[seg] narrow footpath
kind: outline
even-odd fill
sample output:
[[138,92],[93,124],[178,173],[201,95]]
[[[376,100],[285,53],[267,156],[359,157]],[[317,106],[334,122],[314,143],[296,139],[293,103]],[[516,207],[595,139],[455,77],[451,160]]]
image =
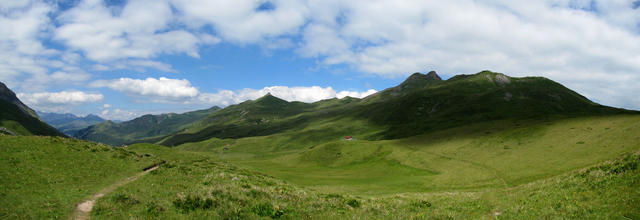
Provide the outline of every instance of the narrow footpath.
[[91,211],[96,201],[107,194],[112,192],[116,189],[131,182],[136,180],[140,177],[158,168],[160,164],[154,166],[146,169],[145,170],[123,180],[115,183],[103,189],[97,193],[93,195],[91,199],[83,202],[77,205],[76,209],[70,219],[77,220],[84,220],[89,219]]

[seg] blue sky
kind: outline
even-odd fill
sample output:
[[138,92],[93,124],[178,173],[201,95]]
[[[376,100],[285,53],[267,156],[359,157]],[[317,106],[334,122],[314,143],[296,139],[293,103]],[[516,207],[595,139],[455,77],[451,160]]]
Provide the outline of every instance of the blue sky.
[[630,0],[609,1],[589,0],[506,1],[494,0],[476,1],[468,0],[434,1],[243,0],[234,1],[196,0],[89,0],[47,1],[4,0],[0,5],[0,80],[16,92],[21,100],[36,110],[48,112],[68,112],[81,115],[92,113],[110,119],[126,120],[147,113],[181,112],[217,106],[224,106],[259,97],[269,92],[286,100],[310,102],[328,98],[349,96],[362,97],[397,84],[412,73],[436,70],[444,79],[457,74],[470,74],[487,69],[513,76],[543,76],[559,82],[599,103],[632,109],[640,109],[640,18],[640,1]]

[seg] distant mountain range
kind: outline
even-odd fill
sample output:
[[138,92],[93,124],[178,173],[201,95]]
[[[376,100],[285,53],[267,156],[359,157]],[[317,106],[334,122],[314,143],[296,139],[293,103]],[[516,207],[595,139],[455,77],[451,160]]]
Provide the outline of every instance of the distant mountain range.
[[[215,138],[239,138],[279,134],[286,135],[297,143],[313,140],[317,141],[346,134],[354,135],[366,140],[396,139],[463,125],[491,120],[545,118],[550,119],[594,115],[601,115],[639,112],[605,106],[593,102],[558,83],[543,77],[511,77],[500,73],[485,71],[469,75],[458,75],[443,81],[433,70],[427,74],[415,73],[397,86],[386,89],[362,99],[348,97],[341,99],[334,98],[311,103],[289,102],[268,94],[256,100],[247,101],[221,109],[217,107],[178,114],[145,115],[132,120],[118,123],[105,120],[94,115],[79,117],[69,114],[59,114],[41,113],[43,120],[57,127],[62,131],[77,138],[116,145],[144,142],[173,146]],[[2,127],[11,132],[22,134],[62,135],[39,120],[35,112],[19,101],[11,91],[2,84],[0,91],[0,99],[2,106]]]
[[64,136],[62,133],[39,119],[35,111],[27,106],[18,99],[13,91],[10,90],[4,83],[0,82],[0,133],[16,135],[36,135],[59,136]]
[[77,116],[73,114],[67,113],[63,114],[57,113],[53,113],[37,112],[41,119],[50,125],[56,128],[60,131],[69,136],[74,136],[77,132],[79,130],[95,124],[97,124],[106,121],[106,120],[96,115],[90,114],[86,116],[82,117]]
[[102,122],[77,131],[74,135],[76,138],[100,142],[112,145],[120,145],[141,142],[155,142],[167,135],[178,132],[185,128],[189,125],[204,118],[210,114],[220,109],[219,107],[213,107],[209,109],[189,112],[180,114],[172,113],[156,115],[147,114],[132,120],[118,123],[111,121]]
[[216,138],[237,138],[278,134],[288,135],[298,143],[326,138],[334,138],[343,134],[351,134],[367,140],[393,139],[411,136],[477,122],[506,119],[555,118],[635,112],[600,105],[569,89],[558,83],[543,77],[511,77],[500,73],[485,71],[469,75],[458,75],[443,81],[435,71],[426,74],[414,73],[397,86],[383,90],[362,99],[348,97],[341,99],[334,98],[313,103],[289,102],[268,94],[261,98],[229,106],[223,109],[216,108],[182,114],[146,115],[136,119],[118,124],[109,122],[101,123],[83,130],[75,136],[79,138],[113,144],[122,144],[140,142],[152,142],[170,146]]
[[507,119],[552,118],[624,113],[631,111],[599,105],[558,83],[543,77],[512,77],[499,73],[484,71],[470,75],[458,75],[444,81],[433,71],[426,74],[414,73],[399,85],[376,93],[362,99],[350,98],[325,100],[314,103],[287,102],[269,94],[257,100],[230,106],[214,113],[185,130],[164,138],[159,144],[175,146],[185,143],[206,140],[213,137],[220,138],[237,138],[285,133],[298,143],[303,143],[307,140],[321,140],[325,138],[334,138],[343,134],[351,134],[367,140],[396,139],[478,122]]

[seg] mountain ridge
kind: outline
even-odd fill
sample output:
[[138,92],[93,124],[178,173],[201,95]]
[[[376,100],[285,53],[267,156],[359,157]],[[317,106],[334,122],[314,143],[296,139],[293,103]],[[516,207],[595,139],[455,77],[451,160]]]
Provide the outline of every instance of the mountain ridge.
[[7,87],[4,83],[0,82],[0,109],[3,109],[0,113],[0,127],[1,127],[10,132],[3,132],[5,133],[23,135],[35,135],[58,136],[66,136],[57,130],[44,122],[39,118],[35,111],[23,103],[12,90]]
[[187,112],[180,114],[172,113],[168,113],[156,115],[147,114],[131,120],[118,123],[108,120],[85,128],[77,131],[74,136],[76,138],[104,143],[112,145],[118,145],[129,144],[139,142],[154,142],[154,138],[158,138],[178,131],[187,125],[195,122],[205,117],[210,113],[219,110],[219,107],[215,106],[208,109]]
[[[367,128],[359,129],[359,137],[369,140],[391,139],[402,138],[476,122],[507,119],[521,119],[541,117],[556,118],[637,112],[600,105],[552,80],[542,77],[511,77],[501,73],[482,71],[475,74],[455,76],[443,81],[434,71],[427,74],[415,73],[397,86],[386,89],[362,99],[341,103],[336,100],[325,100],[308,104],[301,104],[298,109],[287,109],[288,113],[265,111],[250,123],[243,122],[241,119],[247,114],[243,109],[258,108],[255,101],[247,101],[237,105],[233,105],[213,114],[206,120],[196,126],[166,137],[158,143],[170,146],[178,145],[186,142],[201,141],[210,138],[235,138],[270,135],[286,132],[295,133],[314,124],[336,124],[329,129],[355,134],[347,129],[353,122],[365,123]],[[307,138],[320,138],[321,132],[305,134]],[[279,106],[286,106],[288,102],[281,100]],[[235,117],[241,120],[230,120]],[[295,135],[300,138],[304,135]]]

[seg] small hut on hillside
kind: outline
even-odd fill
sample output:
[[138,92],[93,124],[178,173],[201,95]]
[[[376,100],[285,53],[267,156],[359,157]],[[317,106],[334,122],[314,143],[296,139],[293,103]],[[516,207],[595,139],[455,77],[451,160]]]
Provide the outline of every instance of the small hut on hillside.
[[351,141],[353,139],[352,136],[345,136],[345,140]]

